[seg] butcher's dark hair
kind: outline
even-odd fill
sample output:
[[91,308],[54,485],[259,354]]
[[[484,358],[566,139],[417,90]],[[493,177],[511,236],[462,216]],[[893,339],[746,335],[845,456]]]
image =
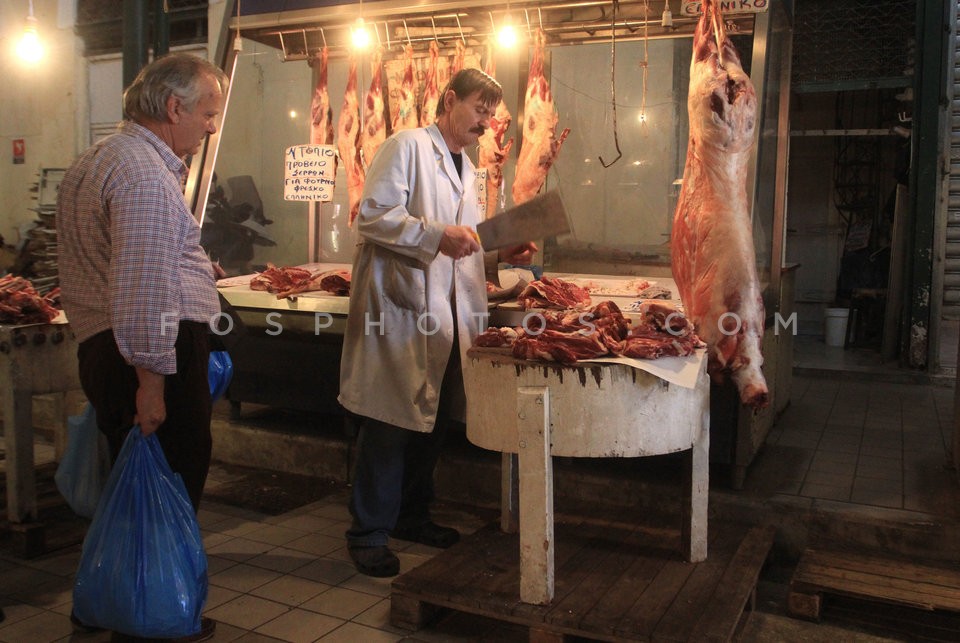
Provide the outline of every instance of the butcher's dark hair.
[[201,98],[200,79],[205,76],[213,76],[225,94],[228,82],[227,77],[221,69],[205,59],[185,53],[173,53],[157,59],[144,67],[123,94],[123,115],[128,120],[136,120],[142,118],[158,121],[166,121],[167,100],[172,96],[178,97],[188,111],[192,111]]
[[481,70],[474,68],[465,68],[456,74],[449,82],[441,94],[441,99],[437,105],[436,115],[439,116],[446,111],[444,98],[449,90],[453,90],[455,94],[461,101],[476,92],[480,91],[480,101],[485,105],[493,106],[499,104],[502,98],[502,88],[499,82]]

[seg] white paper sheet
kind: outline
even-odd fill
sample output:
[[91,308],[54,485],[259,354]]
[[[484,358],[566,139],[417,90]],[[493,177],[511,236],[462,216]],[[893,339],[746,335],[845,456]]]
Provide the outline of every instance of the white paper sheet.
[[653,360],[619,357],[610,357],[580,360],[576,363],[615,363],[622,364],[645,371],[673,384],[688,388],[695,388],[702,364],[706,356],[706,349],[697,349],[693,355],[682,357],[664,357]]

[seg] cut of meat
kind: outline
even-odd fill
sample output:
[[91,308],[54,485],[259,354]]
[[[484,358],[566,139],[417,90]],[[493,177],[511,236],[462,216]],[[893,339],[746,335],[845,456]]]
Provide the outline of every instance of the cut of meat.
[[268,262],[267,269],[253,277],[250,281],[249,286],[251,290],[266,291],[275,294],[280,299],[299,293],[315,291],[326,291],[336,295],[344,296],[349,294],[351,278],[351,273],[347,270],[334,270],[315,273],[307,269],[296,267],[278,267]]
[[371,63],[372,73],[371,83],[365,101],[363,117],[363,127],[360,133],[361,157],[364,170],[369,168],[376,153],[386,137],[386,123],[384,115],[384,103],[382,89],[382,48],[378,48],[374,54]]
[[465,62],[465,45],[459,38],[455,42],[455,52],[450,63],[449,77],[452,79],[456,74],[464,68]]
[[426,127],[434,123],[436,119],[436,111],[440,96],[440,89],[438,85],[438,70],[439,48],[435,39],[430,43],[429,53],[430,59],[427,70],[420,112],[420,127]]
[[351,280],[351,272],[347,270],[334,270],[319,275],[319,286],[320,290],[326,291],[338,296],[348,296],[350,292]]
[[546,330],[536,336],[521,336],[513,344],[513,355],[518,358],[560,362],[564,364],[571,364],[582,359],[590,359],[608,354],[608,349],[602,342],[598,333],[586,334]]
[[22,324],[49,323],[59,315],[59,310],[53,306],[59,302],[60,289],[56,287],[44,296],[40,295],[29,280],[22,277],[7,274],[0,279],[0,323],[7,324]]
[[392,131],[395,132],[404,129],[418,128],[419,122],[417,111],[415,76],[414,72],[413,49],[412,45],[407,45],[405,49],[404,66],[404,72],[399,92],[398,109],[396,116],[392,124]]
[[556,111],[548,81],[544,75],[544,64],[545,33],[538,29],[535,42],[532,62],[529,70],[524,108],[523,131],[519,155],[516,166],[515,177],[512,193],[514,205],[519,205],[531,199],[538,193],[545,181],[548,171],[558,156],[561,146],[570,131],[568,127],[556,138],[556,129],[559,118]]
[[586,290],[570,282],[557,278],[542,277],[542,279],[532,282],[525,287],[518,297],[518,301],[524,309],[528,310],[532,308],[580,308],[590,305],[591,301],[589,294]]
[[709,349],[709,370],[716,379],[729,372],[744,404],[760,409],[768,404],[768,389],[761,368],[763,361],[761,346],[765,314],[758,280],[746,185],[748,157],[754,138],[757,104],[755,90],[740,64],[739,54],[726,34],[718,1],[705,0],[694,37],[688,100],[689,138],[682,186],[674,219],[671,241],[672,270],[684,307]]
[[488,348],[507,347],[511,346],[519,336],[518,332],[514,329],[509,327],[490,327],[476,337],[474,341],[474,346]]
[[311,103],[311,144],[318,145],[332,145],[334,140],[332,113],[327,84],[328,72],[327,68],[328,58],[328,50],[325,45],[320,52],[319,60],[315,57],[310,58],[310,64],[315,65],[319,62],[318,82]]
[[[478,140],[478,167],[487,171],[486,178],[486,209],[485,218],[490,218],[497,213],[501,200],[503,180],[503,168],[513,143],[512,137],[504,144],[504,137],[512,121],[512,117],[504,101],[502,99],[497,106],[494,114],[489,120],[489,127]],[[496,77],[492,41],[487,50],[486,73],[492,77]]]
[[676,309],[653,302],[632,328],[616,304],[605,300],[590,310],[545,311],[527,318],[521,328],[489,328],[475,340],[474,346],[486,348],[512,347],[513,356],[520,359],[552,361],[568,364],[599,357],[610,356],[650,359],[673,356],[688,356],[703,345],[693,331],[692,324]]
[[348,79],[337,127],[338,132],[337,141],[339,160],[343,167],[347,178],[347,185],[350,211],[348,223],[351,227],[357,215],[364,182],[364,175],[359,156],[358,138],[360,127],[360,118],[357,85],[357,67],[356,60],[351,54],[349,65]]

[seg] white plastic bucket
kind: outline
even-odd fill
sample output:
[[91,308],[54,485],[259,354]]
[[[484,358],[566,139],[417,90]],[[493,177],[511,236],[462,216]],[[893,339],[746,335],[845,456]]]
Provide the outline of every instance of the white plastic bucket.
[[826,345],[836,347],[844,347],[847,329],[849,309],[845,308],[825,308],[825,341]]

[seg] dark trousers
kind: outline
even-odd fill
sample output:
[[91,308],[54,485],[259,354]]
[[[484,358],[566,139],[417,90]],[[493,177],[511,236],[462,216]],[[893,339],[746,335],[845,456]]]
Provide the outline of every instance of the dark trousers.
[[[172,471],[181,475],[194,509],[198,509],[210,462],[212,445],[210,426],[212,405],[208,380],[209,345],[207,323],[185,321],[180,323],[175,345],[177,373],[165,377],[164,396],[166,407],[166,419],[156,433]],[[107,330],[80,343],[78,354],[81,385],[88,400],[96,411],[98,426],[108,439],[112,456],[115,461],[136,415],[136,394],[139,384],[134,367],[127,364],[119,352],[112,330]]]
[[423,433],[398,427],[370,418],[362,418],[357,441],[357,458],[353,474],[353,486],[349,508],[354,521],[346,534],[348,546],[359,547],[387,545],[390,530],[401,528],[416,527],[430,521],[429,507],[434,497],[433,475],[449,423],[448,401],[452,387],[463,386],[458,347],[455,343],[442,383],[437,420],[432,433]]

